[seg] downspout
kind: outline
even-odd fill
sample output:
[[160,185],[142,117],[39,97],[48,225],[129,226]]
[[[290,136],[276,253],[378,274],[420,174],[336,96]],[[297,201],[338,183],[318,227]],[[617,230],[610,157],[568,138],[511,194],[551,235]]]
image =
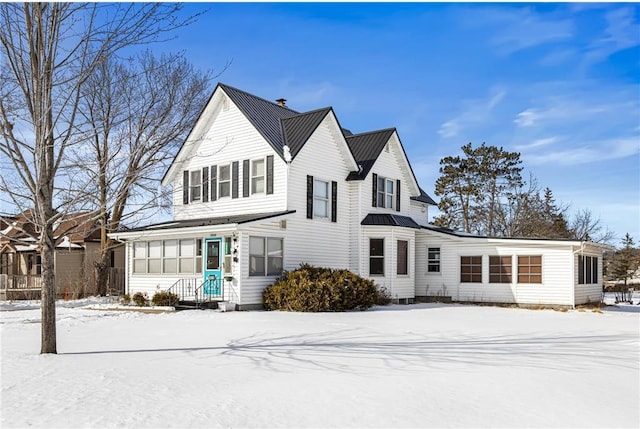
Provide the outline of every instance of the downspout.
[[572,257],[570,262],[571,270],[570,269],[571,275],[571,308],[575,310],[575,290],[576,286],[575,271],[575,255],[579,253],[582,254],[584,250],[584,242],[581,240],[579,249],[572,252]]
[[391,266],[389,272],[389,276],[391,287],[391,297],[397,301],[395,304],[399,303],[396,293],[394,298],[395,281],[395,275],[393,275],[393,267],[396,266],[397,262],[394,258],[394,254],[393,249],[395,238],[395,228],[391,226],[391,241],[390,246],[391,250],[389,259],[391,263]]
[[286,164],[285,187],[284,191],[285,195],[284,206],[284,211],[288,210],[288,197],[289,199],[288,190],[289,175],[290,165],[292,160],[289,146],[285,144],[283,147],[283,156]]

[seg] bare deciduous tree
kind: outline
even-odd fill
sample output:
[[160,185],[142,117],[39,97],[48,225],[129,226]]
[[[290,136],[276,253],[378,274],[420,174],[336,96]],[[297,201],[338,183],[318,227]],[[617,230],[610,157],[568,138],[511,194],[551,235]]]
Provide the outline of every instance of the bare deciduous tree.
[[0,8],[0,152],[7,161],[2,161],[3,174],[0,180],[0,198],[10,201],[18,208],[32,207],[42,261],[43,286],[41,299],[42,317],[41,353],[57,353],[55,314],[55,287],[53,226],[77,196],[72,192],[68,192],[71,182],[57,176],[67,150],[81,140],[82,121],[79,111],[84,86],[97,67],[123,48],[156,41],[168,31],[189,23],[193,17],[182,20],[176,17],[181,5],[138,3],[134,4],[68,3],[1,3]]
[[155,56],[148,50],[127,61],[108,59],[96,69],[83,88],[79,112],[86,121],[86,144],[76,146],[71,151],[69,166],[76,174],[75,181],[82,186],[74,192],[85,192],[85,200],[100,214],[101,236],[101,251],[99,259],[94,263],[94,277],[98,294],[106,294],[111,250],[114,244],[107,234],[115,231],[124,223],[130,223],[136,219],[148,218],[161,208],[167,196],[160,193],[159,181],[182,141],[195,122],[209,95],[208,85],[212,74],[199,72],[180,54]]

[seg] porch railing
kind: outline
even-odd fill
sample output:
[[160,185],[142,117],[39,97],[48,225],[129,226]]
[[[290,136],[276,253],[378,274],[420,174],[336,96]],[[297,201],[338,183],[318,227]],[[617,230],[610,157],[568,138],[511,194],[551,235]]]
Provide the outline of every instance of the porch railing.
[[0,280],[0,289],[9,290],[42,290],[43,281],[41,276],[31,275],[12,275],[2,274]]
[[213,279],[202,281],[202,278],[183,278],[174,283],[167,291],[176,294],[180,301],[187,301],[196,303],[198,305],[205,302],[218,301],[223,298],[223,279]]

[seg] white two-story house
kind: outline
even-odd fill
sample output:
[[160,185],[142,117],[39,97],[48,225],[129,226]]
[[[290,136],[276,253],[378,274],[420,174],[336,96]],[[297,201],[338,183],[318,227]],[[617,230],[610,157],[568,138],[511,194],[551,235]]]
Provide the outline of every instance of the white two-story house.
[[565,305],[570,306],[600,299],[602,280],[602,247],[593,243],[575,241],[506,239],[472,236],[428,225],[428,208],[435,203],[420,187],[395,128],[355,134],[342,127],[331,107],[300,113],[285,106],[283,100],[273,103],[220,82],[161,182],[173,190],[173,221],[111,234],[126,243],[127,267],[126,281],[128,293],[171,290],[185,298],[193,296],[236,303],[241,310],[262,308],[262,291],[286,270],[294,270],[302,263],[335,268],[347,268],[385,288],[395,302],[410,303],[417,297],[446,297],[459,301]]

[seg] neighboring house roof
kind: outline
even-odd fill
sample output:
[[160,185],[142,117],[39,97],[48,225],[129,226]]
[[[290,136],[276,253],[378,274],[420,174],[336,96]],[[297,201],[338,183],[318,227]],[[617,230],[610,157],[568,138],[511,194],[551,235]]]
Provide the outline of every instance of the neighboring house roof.
[[348,175],[347,180],[363,180],[367,175],[371,169],[393,133],[395,132],[395,128],[389,128],[375,131],[357,134],[346,137],[347,143],[357,163],[361,167],[360,171],[352,172]]
[[416,201],[421,202],[432,205],[437,205],[437,203],[421,188],[419,188],[420,192],[420,196],[411,196],[410,199]]
[[[191,228],[193,227],[221,225],[236,224],[243,224],[256,221],[268,219],[288,214],[295,213],[295,210],[289,210],[287,211],[275,212],[229,216],[206,218],[193,219],[174,221],[170,221],[138,228],[133,228],[121,232],[126,233],[132,233],[146,231],[151,231],[169,229]],[[113,234],[117,235],[118,233]]]
[[405,227],[417,229],[422,227],[410,217],[395,214],[377,213],[370,213],[362,220],[361,225],[378,226],[392,226]]
[[[94,218],[95,214],[86,212],[65,214],[59,221],[54,223],[53,232],[57,247],[64,243],[63,247],[72,247],[76,248],[77,243],[100,240],[100,232],[97,226],[97,222]],[[0,242],[17,242],[24,243],[32,241],[38,236],[36,229],[36,224],[33,220],[34,216],[32,209],[28,209],[14,216],[14,221],[7,227],[0,231]]]

